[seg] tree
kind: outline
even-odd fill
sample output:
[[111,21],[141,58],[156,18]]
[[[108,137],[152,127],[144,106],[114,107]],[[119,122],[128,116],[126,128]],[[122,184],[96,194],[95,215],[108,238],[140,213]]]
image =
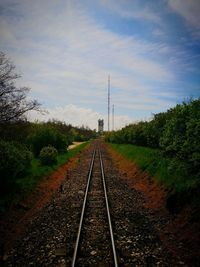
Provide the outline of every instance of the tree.
[[62,134],[60,131],[51,125],[45,124],[35,124],[32,130],[32,132],[29,136],[27,140],[27,142],[30,146],[35,156],[38,156],[42,148],[47,146],[50,145],[54,147],[60,152],[66,152],[67,146],[68,148],[68,143],[67,136]]
[[17,87],[15,83],[20,76],[15,73],[15,67],[13,63],[9,60],[3,52],[0,52],[0,124],[10,122],[17,121],[23,118],[26,112],[32,110],[40,110],[40,105],[37,100],[30,100],[26,97],[30,89],[26,87]]

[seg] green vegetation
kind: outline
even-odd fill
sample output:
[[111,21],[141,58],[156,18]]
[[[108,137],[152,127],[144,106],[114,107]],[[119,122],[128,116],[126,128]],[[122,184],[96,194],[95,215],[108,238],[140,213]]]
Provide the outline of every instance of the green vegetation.
[[57,149],[50,145],[49,146],[43,147],[40,152],[39,157],[40,163],[43,165],[51,165],[56,163],[57,161],[57,157],[58,153]]
[[162,153],[159,149],[155,149],[127,144],[112,144],[113,148],[126,158],[135,162],[142,170],[147,172],[151,176],[156,180],[154,181],[164,184],[167,188],[172,189],[177,192],[182,192],[194,188],[198,183],[198,179],[191,177],[189,180],[182,169],[173,168],[172,166],[171,159],[163,157]]
[[[86,141],[91,139],[95,137],[96,132],[82,127],[80,128],[71,126],[59,121],[51,121],[44,123],[32,123],[24,121],[17,121],[10,123],[10,122],[2,124],[0,128],[0,160],[1,168],[0,166],[1,181],[0,192],[5,193],[10,193],[16,190],[16,182],[19,178],[24,176],[28,170],[30,163],[31,158],[34,156],[33,160],[39,160],[39,156],[42,149],[47,146],[51,146],[58,150],[58,157],[66,153],[68,145],[75,141],[80,140],[79,135],[81,136],[82,140]],[[38,171],[35,169],[36,173]]]
[[[193,187],[198,187],[200,180],[200,99],[182,103],[171,109],[166,112],[154,115],[152,120],[148,122],[141,122],[127,126],[120,131],[112,132],[106,135],[106,139],[108,142],[122,144],[131,144],[137,146],[143,146],[140,148],[134,147],[133,157],[142,168],[145,168],[146,160],[148,166],[147,171],[157,176],[160,181],[177,191],[184,190]],[[159,170],[156,169],[155,174],[150,172],[156,165],[167,166],[165,171],[163,167]],[[142,158],[137,160],[141,152]],[[142,155],[144,150],[147,156]],[[157,172],[163,174],[158,176]],[[138,156],[134,155],[134,153],[138,153]],[[157,155],[154,161],[154,155]]]
[[38,125],[34,125],[33,129],[27,139],[27,142],[33,152],[35,156],[38,156],[43,148],[47,146],[51,146],[55,148],[60,152],[61,152],[65,151],[68,146],[69,142],[69,140],[67,140],[67,136],[63,134],[54,126],[54,127],[49,125],[41,124],[36,124]]
[[87,141],[96,136],[96,132],[84,127],[75,127],[66,123],[54,120],[46,122],[28,122],[26,116],[27,112],[32,110],[41,111],[39,103],[35,100],[31,100],[28,96],[29,89],[26,87],[19,87],[16,81],[20,76],[16,73],[14,64],[8,59],[4,53],[0,52],[0,209],[4,210],[6,201],[8,203],[17,197],[21,197],[24,193],[34,189],[37,183],[42,177],[47,175],[57,168],[76,152],[67,152],[68,145],[75,141]]
[[43,165],[41,164],[39,159],[38,158],[34,158],[31,163],[31,165],[27,175],[17,180],[18,188],[18,190],[26,192],[30,191],[35,189],[35,187],[40,180],[50,175],[57,169],[65,163],[71,158],[78,154],[81,150],[87,146],[89,142],[85,142],[74,148],[64,153],[58,154],[57,158],[57,162],[54,164],[49,166],[47,165]]
[[0,140],[0,175],[1,191],[4,192],[8,190],[10,186],[15,186],[17,177],[26,173],[28,167],[30,167],[32,156],[31,152],[23,145],[18,143],[13,143]]
[[4,191],[1,192],[0,203],[0,213],[6,211],[10,204],[14,199],[15,203],[17,203],[22,197],[28,194],[32,191],[34,191],[39,181],[50,175],[57,169],[68,161],[68,160],[76,155],[89,144],[89,142],[85,142],[71,150],[64,153],[62,153],[58,154],[57,158],[57,162],[54,164],[49,166],[45,165],[41,165],[40,160],[37,158],[33,158],[29,167],[26,171],[26,175],[22,175],[15,179],[15,187],[12,183],[12,187],[8,190],[3,192]]
[[[0,189],[1,196],[0,199],[0,212],[5,212],[13,200],[15,201],[32,190],[34,190],[37,184],[44,176],[48,176],[61,165],[65,163],[69,158],[79,152],[79,147],[71,151],[67,151],[68,145],[75,141],[80,140],[80,136],[86,143],[80,146],[81,150],[90,139],[95,137],[96,132],[84,127],[79,128],[57,121],[51,121],[44,123],[33,123],[19,120],[21,121],[9,122],[0,124]],[[45,156],[43,155],[44,149],[42,148],[52,146],[52,151],[56,150],[58,152],[56,157],[52,160],[48,157],[49,151]],[[43,165],[47,163],[48,160],[48,165]]]

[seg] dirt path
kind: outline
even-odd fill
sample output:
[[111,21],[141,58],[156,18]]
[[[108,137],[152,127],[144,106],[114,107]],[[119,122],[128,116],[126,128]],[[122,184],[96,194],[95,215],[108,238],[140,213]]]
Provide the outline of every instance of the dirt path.
[[86,142],[73,142],[73,144],[68,147],[68,150],[70,150]]

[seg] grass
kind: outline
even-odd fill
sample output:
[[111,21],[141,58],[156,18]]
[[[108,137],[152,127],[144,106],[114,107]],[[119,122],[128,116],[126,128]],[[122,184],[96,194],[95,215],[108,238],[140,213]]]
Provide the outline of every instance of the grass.
[[30,169],[25,177],[23,177],[17,181],[17,184],[19,188],[23,191],[27,191],[34,190],[37,183],[42,179],[40,178],[46,177],[50,175],[57,169],[65,163],[71,158],[78,154],[81,150],[87,146],[88,142],[86,142],[65,153],[59,154],[57,158],[57,163],[51,166],[45,166],[41,165],[38,159],[34,158],[32,161]]
[[23,177],[18,178],[16,182],[16,188],[13,188],[12,192],[4,194],[2,193],[0,196],[0,213],[4,213],[7,209],[12,201],[16,203],[24,196],[28,194],[32,191],[34,191],[37,185],[41,180],[50,175],[57,169],[65,163],[71,158],[78,154],[81,150],[87,146],[89,142],[85,142],[71,150],[65,153],[59,154],[57,158],[57,163],[51,166],[42,166],[39,161],[38,159],[34,158],[31,163],[30,169],[28,170],[26,175]]
[[198,180],[194,177],[188,177],[182,168],[177,168],[173,167],[171,159],[163,157],[161,151],[157,149],[154,149],[146,147],[142,147],[129,144],[112,144],[111,146],[124,157],[135,162],[142,170],[147,172],[157,182],[161,183],[166,187],[171,189],[177,192],[183,192],[191,189],[198,185]]

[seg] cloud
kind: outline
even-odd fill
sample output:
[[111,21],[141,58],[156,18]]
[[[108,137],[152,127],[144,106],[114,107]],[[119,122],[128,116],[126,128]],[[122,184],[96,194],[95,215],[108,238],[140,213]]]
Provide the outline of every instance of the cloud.
[[[5,46],[23,76],[22,83],[32,88],[31,94],[46,106],[50,113],[46,119],[55,117],[77,125],[87,124],[87,120],[90,127],[96,128],[98,118],[105,118],[107,90],[107,75],[111,74],[111,100],[120,107],[122,116],[116,116],[116,126],[123,125],[130,121],[130,117],[123,114],[130,114],[135,119],[133,110],[137,108],[154,112],[154,107],[168,104],[168,100],[163,99],[162,104],[153,96],[154,86],[176,83],[176,75],[174,71],[177,62],[170,63],[171,58],[176,58],[176,52],[173,56],[173,51],[168,45],[146,40],[142,37],[126,36],[120,33],[113,32],[105,26],[98,24],[96,20],[90,16],[82,1],[42,1],[36,0],[31,2],[24,0],[7,0],[10,4],[14,2],[1,17],[4,23],[0,31]],[[129,11],[126,5],[122,10],[113,11],[120,12],[120,16],[129,17],[151,21],[159,22],[159,17],[146,5],[139,13],[139,8]],[[4,6],[7,7],[7,2],[3,0]],[[130,111],[123,112],[123,107]],[[162,92],[169,91],[163,87]]]
[[154,29],[152,32],[153,35],[157,37],[163,37],[164,36],[164,32],[159,29]]
[[185,0],[169,0],[168,2],[171,9],[175,12],[182,16],[195,30],[195,32],[194,34],[200,38],[200,15],[199,17],[200,11],[200,1],[198,0],[189,0],[191,1]]
[[[168,79],[173,76],[170,70],[164,65],[149,58],[148,54],[157,53],[157,45],[134,38],[125,37],[111,32],[105,28],[98,25],[91,19],[87,15],[84,9],[77,9],[75,5],[69,4],[56,18],[56,24],[52,17],[54,16],[51,5],[48,5],[48,11],[41,16],[44,6],[34,4],[32,9],[23,3],[23,8],[26,15],[24,19],[13,25],[12,30],[13,34],[18,38],[18,44],[14,43],[13,46],[19,45],[24,50],[30,49],[36,56],[35,61],[40,59],[41,64],[46,63],[42,70],[46,72],[52,65],[52,70],[55,70],[55,65],[60,65],[64,71],[68,71],[81,74],[85,72],[85,79],[89,74],[105,70],[120,70],[132,72],[154,80]],[[36,41],[41,35],[41,40]],[[20,38],[21,32],[23,32],[22,38]],[[31,57],[31,61],[34,65],[34,61]],[[47,67],[48,62],[49,66]]]
[[132,1],[126,0],[124,1],[105,0],[101,0],[101,4],[105,7],[111,10],[116,13],[123,18],[131,19],[135,19],[140,21],[142,22],[146,21],[150,21],[154,23],[160,23],[161,21],[161,19],[159,15],[154,12],[150,8],[147,4],[142,7],[141,7],[139,2],[137,1]]
[[[54,119],[65,122],[67,124],[71,124],[74,126],[79,126],[79,127],[83,126],[87,126],[91,128],[92,129],[98,129],[98,119],[104,119],[104,130],[107,130],[107,117],[91,109],[76,106],[76,105],[71,104],[63,107],[56,107],[51,109],[47,109],[48,114],[44,115],[34,111],[29,112],[28,117],[29,120],[32,121],[38,120],[39,121],[45,121]],[[132,122],[134,122],[127,116],[120,116],[116,115],[115,118],[114,123],[115,125],[115,129],[119,129]],[[111,124],[111,118],[110,120],[110,126]]]
[[[138,74],[145,78],[154,80],[173,79],[173,74],[169,68],[165,65],[150,59],[149,55],[157,54],[160,45],[131,37],[126,37],[111,32],[105,28],[97,25],[93,20],[88,18],[84,11],[75,9],[75,6],[70,6],[70,10],[62,13],[56,18],[56,25],[53,20],[43,28],[44,22],[42,17],[34,17],[34,23],[32,18],[26,18],[26,25],[29,25],[24,29],[25,34],[30,31],[34,33],[32,30],[35,26],[37,20],[37,28],[40,28],[42,35],[47,36],[47,40],[40,41],[37,43],[26,38],[18,41],[21,48],[28,48],[33,52],[33,56],[29,55],[31,63],[28,67],[37,68],[40,78],[50,78],[54,77],[60,79],[74,79],[89,82],[94,77],[97,83],[102,84],[103,75],[108,71],[118,74],[126,72],[132,73],[135,78]],[[13,28],[17,32],[25,27],[20,24]],[[26,69],[28,61],[25,54],[23,63]],[[59,40],[53,44],[52,40]],[[71,15],[66,19],[68,14]],[[50,20],[48,17],[46,20]],[[52,10],[49,15],[51,15]]]
[[0,18],[0,26],[1,24],[0,30],[1,44],[6,46],[10,44],[14,45],[15,43],[16,45],[16,39],[10,28],[10,27],[7,22],[3,19]]

